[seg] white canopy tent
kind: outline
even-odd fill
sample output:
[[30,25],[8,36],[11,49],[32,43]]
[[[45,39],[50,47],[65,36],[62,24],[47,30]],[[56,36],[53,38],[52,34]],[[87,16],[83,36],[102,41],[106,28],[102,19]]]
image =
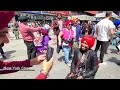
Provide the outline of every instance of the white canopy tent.
[[[102,12],[104,13],[99,13],[94,16],[97,18],[104,18],[106,14],[106,12]],[[119,19],[119,16],[113,12],[112,13],[112,17],[116,19]]]
[[92,16],[84,15],[76,15],[71,17],[74,18],[76,17],[81,20],[87,20],[92,21],[96,21],[96,18]]

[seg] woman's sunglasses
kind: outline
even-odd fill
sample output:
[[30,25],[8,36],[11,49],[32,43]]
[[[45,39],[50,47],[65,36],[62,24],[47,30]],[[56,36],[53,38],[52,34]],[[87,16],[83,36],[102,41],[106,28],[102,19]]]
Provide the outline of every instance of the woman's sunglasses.
[[70,27],[72,24],[69,24]]

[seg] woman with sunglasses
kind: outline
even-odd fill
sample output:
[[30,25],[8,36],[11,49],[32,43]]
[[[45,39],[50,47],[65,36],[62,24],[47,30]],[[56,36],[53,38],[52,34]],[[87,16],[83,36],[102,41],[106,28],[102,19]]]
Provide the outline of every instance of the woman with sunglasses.
[[70,59],[70,53],[73,42],[74,35],[74,31],[72,30],[71,29],[71,23],[72,21],[71,20],[67,20],[65,23],[66,28],[63,28],[58,37],[60,47],[62,44],[62,46],[64,53],[65,59],[65,63],[69,66],[71,66]]

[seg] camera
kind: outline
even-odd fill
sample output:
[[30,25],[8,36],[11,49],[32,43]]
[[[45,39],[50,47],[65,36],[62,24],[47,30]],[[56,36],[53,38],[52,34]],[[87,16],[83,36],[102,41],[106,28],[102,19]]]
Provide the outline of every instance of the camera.
[[68,39],[70,40],[63,40],[66,44],[71,43],[72,43],[73,39]]
[[70,42],[68,43],[71,43],[73,39],[70,39],[66,41]]
[[48,61],[52,58],[54,50],[54,48],[50,47],[48,47],[46,55],[47,62]]

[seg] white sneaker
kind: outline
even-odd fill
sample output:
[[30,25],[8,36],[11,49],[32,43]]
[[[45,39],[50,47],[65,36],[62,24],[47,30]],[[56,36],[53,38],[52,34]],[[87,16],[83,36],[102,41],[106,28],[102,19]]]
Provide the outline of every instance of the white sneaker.
[[99,64],[101,65],[107,65],[107,63],[105,62],[101,63]]
[[71,64],[71,63],[67,63],[67,64],[70,68]]

